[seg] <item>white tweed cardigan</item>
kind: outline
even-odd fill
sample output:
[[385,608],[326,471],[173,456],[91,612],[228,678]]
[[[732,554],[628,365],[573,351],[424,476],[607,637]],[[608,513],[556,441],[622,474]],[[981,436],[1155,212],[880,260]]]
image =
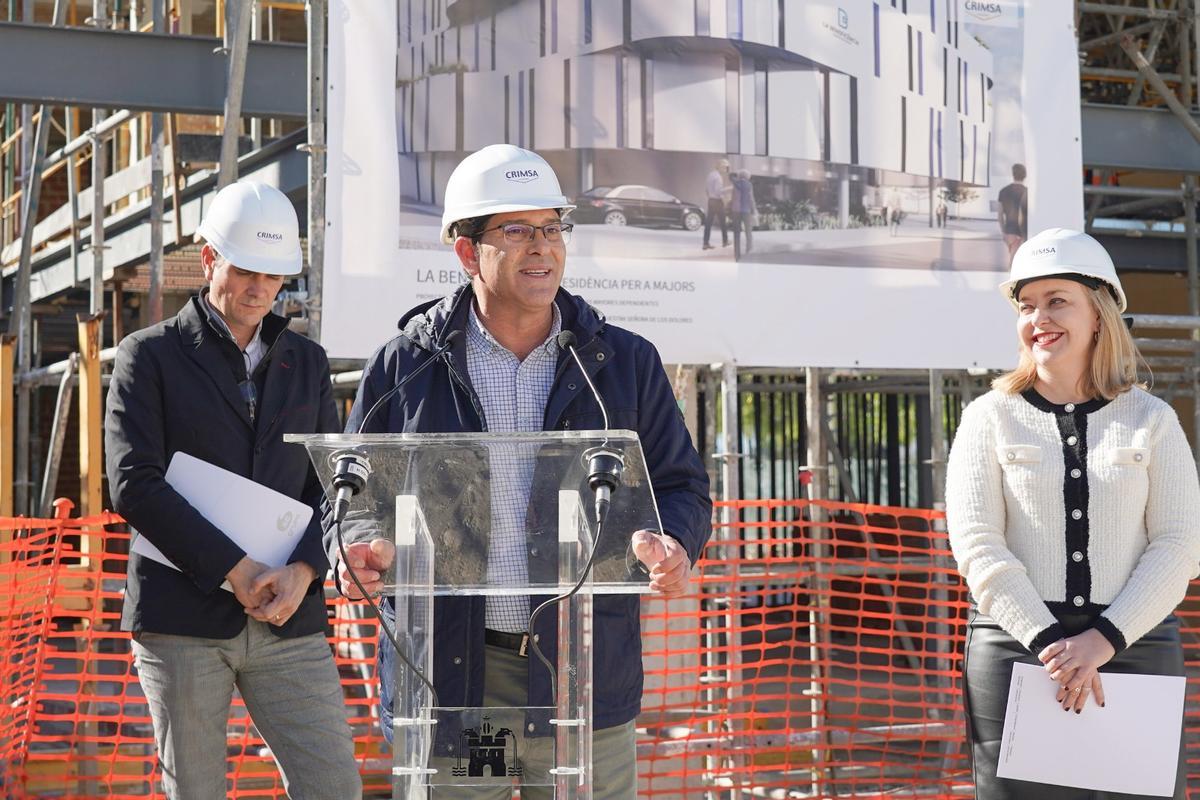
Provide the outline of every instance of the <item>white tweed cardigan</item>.
[[1054,613],[1086,613],[1119,653],[1169,616],[1184,597],[1189,580],[1200,573],[1200,485],[1189,445],[1171,406],[1136,387],[1111,401],[1053,405],[1035,392],[1008,394],[992,391],[971,403],[964,411],[950,455],[946,494],[949,538],[956,561],[982,613],[989,615],[1010,635],[1034,652],[1064,635]]

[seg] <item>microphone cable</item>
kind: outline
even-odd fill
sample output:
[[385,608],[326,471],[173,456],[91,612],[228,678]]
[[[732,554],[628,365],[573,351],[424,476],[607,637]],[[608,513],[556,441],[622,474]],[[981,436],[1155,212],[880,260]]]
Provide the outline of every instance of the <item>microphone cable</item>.
[[[395,650],[397,656],[430,692],[433,707],[440,707],[440,703],[434,684],[407,657],[400,646],[394,630],[387,622],[379,606],[365,589],[355,570],[348,560],[342,528],[342,521],[348,509],[350,499],[364,488],[370,468],[365,456],[352,450],[341,454],[334,454],[336,466],[333,484],[337,490],[333,510],[333,517],[338,548],[347,573],[377,620],[382,631]],[[461,336],[461,331],[455,330],[449,333],[441,346],[415,370],[378,398],[365,415],[356,433],[361,435],[373,415],[396,393],[451,348],[455,340]]]
[[[588,451],[594,453],[590,465],[589,486],[597,493],[596,512],[597,529],[588,558],[577,582],[569,591],[546,600],[535,608],[529,617],[528,628],[529,642],[536,656],[549,672],[551,677],[550,685],[553,705],[557,705],[556,669],[543,652],[534,634],[535,621],[547,609],[568,600],[577,594],[589,577],[597,554],[604,523],[610,507],[607,496],[619,486],[624,463],[619,454],[608,449],[609,417],[603,400],[583,365],[575,346],[577,338],[572,331],[564,331],[557,336],[557,343],[571,354],[580,370],[601,411],[606,436],[603,445]],[[602,488],[606,490],[603,503],[600,496]]]

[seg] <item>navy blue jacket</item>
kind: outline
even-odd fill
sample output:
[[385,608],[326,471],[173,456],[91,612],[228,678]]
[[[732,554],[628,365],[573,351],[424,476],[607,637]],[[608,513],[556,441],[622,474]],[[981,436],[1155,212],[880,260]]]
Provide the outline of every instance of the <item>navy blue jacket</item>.
[[[642,337],[606,323],[602,315],[580,298],[560,289],[556,299],[564,329],[576,333],[578,352],[609,411],[611,428],[638,432],[651,478],[664,530],[681,542],[694,564],[711,532],[711,502],[706,471],[691,441],[656,348]],[[416,433],[484,431],[481,407],[469,380],[465,335],[459,335],[448,352],[390,399],[371,419],[365,433]],[[624,724],[639,714],[643,683],[638,596],[598,596],[595,601],[594,700],[595,726],[603,728]],[[467,284],[448,297],[419,306],[401,318],[401,332],[370,358],[345,430],[355,433],[375,400],[429,358],[454,330],[465,331],[473,291]],[[484,597],[438,597],[434,610],[435,643],[433,679],[442,706],[482,706],[484,683]],[[602,415],[569,353],[562,352],[545,409],[544,430],[603,430]],[[390,738],[396,656],[388,640],[380,638],[379,672],[384,733]],[[537,659],[529,658],[529,705],[552,706],[549,674]],[[545,654],[553,660],[556,652],[555,613],[541,615],[536,632]],[[326,545],[332,564],[338,560],[335,537],[327,530]],[[545,720],[533,720],[535,736],[552,733]],[[385,614],[394,613],[389,600],[382,605]]]
[[[175,317],[127,336],[120,344],[108,393],[105,440],[109,485],[115,510],[181,569],[177,571],[134,553],[130,553],[121,629],[219,639],[234,638],[246,625],[247,615],[233,593],[219,588],[228,572],[246,553],[185,501],[163,478],[172,456],[182,451],[319,508],[324,493],[303,445],[283,443],[282,433],[330,433],[339,429],[326,354],[319,345],[287,329],[287,320],[271,313],[264,319],[261,336],[269,349],[253,376],[246,376],[243,357],[236,344],[212,325],[196,297]],[[288,561],[309,563],[318,574],[293,617],[271,631],[284,638],[324,632],[328,623],[322,585],[328,569],[319,516],[315,514]],[[252,422],[238,382],[249,377],[260,383],[258,413]]]

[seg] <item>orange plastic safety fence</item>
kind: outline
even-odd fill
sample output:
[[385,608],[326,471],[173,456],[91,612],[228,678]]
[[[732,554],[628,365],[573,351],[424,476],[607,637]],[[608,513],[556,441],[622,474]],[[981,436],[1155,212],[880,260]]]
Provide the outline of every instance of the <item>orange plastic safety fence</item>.
[[959,796],[970,791],[971,782],[957,682],[967,600],[934,512],[830,503],[747,501],[718,505],[713,538],[697,568],[698,595],[681,601],[646,600],[642,608],[647,681],[642,720],[655,736],[641,746],[642,797],[701,797],[714,786],[756,790],[768,796],[867,797],[888,795]]
[[[647,597],[642,605],[646,686],[638,740],[640,797],[699,798],[721,790],[751,789],[759,796],[872,797],[894,796],[959,797],[972,793],[959,679],[967,600],[935,511],[799,501],[747,501],[718,505],[714,536],[696,570],[693,595],[673,601]],[[0,797],[126,798],[159,797],[150,720],[129,657],[129,636],[117,630],[128,536],[111,528],[119,519],[110,516],[86,520],[0,520],[0,534],[17,531],[16,538],[0,545]],[[374,705],[374,625],[340,600],[330,600],[334,647],[369,796],[386,797],[389,757],[377,727]],[[238,702],[229,725],[230,774],[237,797],[284,797],[281,782],[263,742]],[[1189,770],[1200,776],[1200,699],[1195,668],[1200,664],[1200,585],[1180,610],[1189,669],[1187,727]]]
[[[113,528],[122,521],[113,514],[98,518],[66,520],[0,519],[0,534],[12,541],[0,541],[0,793],[0,797],[13,800],[38,797],[87,798],[161,798],[150,715],[132,665],[129,634],[118,630],[129,535]],[[375,621],[359,619],[344,600],[329,602],[335,657],[341,674],[357,751],[367,787],[389,797],[390,756],[380,733],[375,709],[374,650],[378,630]],[[228,734],[229,774],[237,798],[286,796],[268,749],[249,719],[240,698],[235,698]]]

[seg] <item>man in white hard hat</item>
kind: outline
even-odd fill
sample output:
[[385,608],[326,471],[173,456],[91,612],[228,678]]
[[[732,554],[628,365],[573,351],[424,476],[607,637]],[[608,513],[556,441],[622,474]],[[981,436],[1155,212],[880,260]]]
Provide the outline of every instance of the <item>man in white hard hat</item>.
[[[572,226],[561,218],[571,208],[550,165],[535,153],[509,145],[491,145],[463,159],[448,179],[441,235],[472,280],[448,297],[412,308],[400,321],[401,332],[369,359],[346,430],[356,431],[377,399],[411,376],[372,416],[364,432],[506,432],[605,428],[601,410],[559,334],[570,333],[589,377],[612,415],[611,426],[639,433],[664,532],[632,531],[634,551],[650,572],[652,590],[674,597],[686,591],[690,570],[710,534],[711,511],[706,470],[691,441],[657,351],[646,339],[607,323],[599,311],[560,288]],[[434,610],[434,685],[443,703],[467,706],[552,706],[549,670],[528,655],[531,636],[552,658],[557,646],[556,614],[543,614],[530,631],[531,597],[517,595],[437,598]],[[593,798],[631,800],[636,796],[636,759],[633,724],[640,707],[643,682],[638,597],[625,595],[595,598]],[[528,566],[526,522],[533,482],[528,471],[493,461],[490,465],[490,533],[487,569],[493,584],[523,584]],[[527,776],[553,767],[553,730],[548,718],[529,716],[520,733],[516,767]],[[378,592],[393,551],[377,539],[350,544],[346,558],[369,593]],[[388,641],[380,640],[382,729],[390,738],[397,658]],[[509,799],[511,786],[485,788],[455,787],[438,796]],[[337,566],[340,590],[349,597],[360,597],[344,563]],[[435,755],[448,756],[456,743],[435,730]],[[553,796],[546,786],[523,785],[522,797],[535,800]],[[326,536],[332,564],[339,556],[333,530]],[[395,614],[390,598],[383,598],[384,615]],[[446,353],[429,366],[431,355],[449,344]]]
[[303,447],[282,442],[282,433],[334,433],[339,427],[326,355],[319,345],[288,330],[288,321],[270,310],[285,280],[303,269],[297,218],[290,201],[274,187],[246,181],[230,185],[216,195],[196,234],[204,243],[199,257],[208,285],[174,317],[126,337],[120,344],[109,389],[106,422],[107,471],[114,508],[163,556],[163,561],[130,553],[121,629],[133,632],[135,661],[152,716],[165,793],[175,799],[226,797],[226,730],[235,686],[279,766],[291,799],[360,798],[361,786],[339,678],[327,641],[323,584],[328,568],[315,512],[284,565],[272,568],[255,560],[195,508],[165,477],[173,456],[185,453],[316,508],[324,494]]

